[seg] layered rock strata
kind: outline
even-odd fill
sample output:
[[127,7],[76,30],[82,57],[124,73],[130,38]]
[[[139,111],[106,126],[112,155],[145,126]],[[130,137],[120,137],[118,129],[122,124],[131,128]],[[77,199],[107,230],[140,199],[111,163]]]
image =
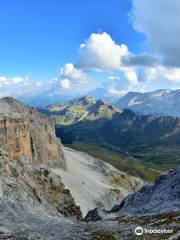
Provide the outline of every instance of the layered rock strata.
[[76,206],[69,190],[65,188],[60,176],[55,175],[52,170],[55,167],[66,169],[66,164],[63,155],[61,142],[56,138],[52,120],[45,116],[36,112],[33,108],[28,107],[18,102],[11,98],[6,98],[4,99],[0,99],[0,208],[5,210],[8,206],[15,214],[17,209],[24,209],[31,208],[38,211],[41,210],[45,211],[50,214],[62,215],[79,219],[82,217],[80,208]]

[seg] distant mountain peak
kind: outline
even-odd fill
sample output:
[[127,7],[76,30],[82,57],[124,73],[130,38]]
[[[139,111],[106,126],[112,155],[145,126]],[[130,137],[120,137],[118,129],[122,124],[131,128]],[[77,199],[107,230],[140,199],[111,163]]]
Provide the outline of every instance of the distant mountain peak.
[[122,114],[127,115],[136,115],[133,111],[127,108],[125,108],[122,113]]
[[17,101],[12,97],[4,97],[0,99],[2,100],[0,101],[11,102]]
[[33,108],[26,105],[11,97],[3,97],[5,98],[0,98],[0,115],[3,115],[4,117],[8,115],[19,114],[23,114],[27,113],[26,114],[33,110]]
[[118,103],[117,101],[117,106],[121,108],[128,108],[139,114],[153,114],[165,116],[173,116],[180,117],[180,89],[175,90],[165,89],[160,89],[158,90],[144,93],[132,92],[127,93],[126,95],[119,99]]
[[106,102],[100,99],[98,100],[97,101],[97,105],[100,105],[98,106],[103,105],[107,105],[107,103],[104,103]]
[[89,120],[105,119],[110,118],[117,112],[121,111],[113,106],[109,105],[104,101],[102,100],[96,100],[95,98],[88,96],[82,96],[82,97],[72,100],[64,104],[59,105],[57,104],[49,106],[45,108],[39,108],[39,111],[47,114],[52,116],[55,115],[57,120],[57,123],[68,125],[76,123],[80,121]]
[[96,99],[90,96],[85,96],[87,95],[83,96],[74,100],[73,102],[77,104],[78,103],[84,105],[92,104],[96,102]]
[[25,105],[14,98],[12,97],[2,97],[4,98],[0,98],[0,104],[4,104],[2,103],[9,105],[13,105],[14,104],[19,105],[23,106],[22,105],[26,106]]

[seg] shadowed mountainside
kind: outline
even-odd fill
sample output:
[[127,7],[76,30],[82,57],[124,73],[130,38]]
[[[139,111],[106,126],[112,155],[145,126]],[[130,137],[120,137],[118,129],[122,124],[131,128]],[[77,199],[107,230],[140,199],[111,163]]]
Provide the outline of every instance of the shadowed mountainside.
[[[62,142],[65,144],[70,144],[74,146],[78,146],[78,150],[84,150],[88,152],[94,147],[92,154],[96,153],[96,155],[103,159],[102,149],[112,151],[112,156],[107,161],[117,167],[119,165],[112,160],[110,160],[113,156],[119,154],[119,162],[123,157],[127,164],[131,162],[134,163],[138,160],[137,164],[148,168],[147,174],[152,169],[163,171],[178,166],[180,162],[180,152],[179,148],[180,144],[180,119],[176,117],[167,117],[152,115],[145,115],[139,116],[130,110],[126,109],[121,113],[115,113],[111,119],[104,119],[92,121],[87,121],[81,122],[68,126],[56,125],[56,135],[61,138]],[[131,167],[131,163],[127,166]],[[98,151],[97,147],[101,148]],[[145,169],[143,175],[145,175]],[[140,174],[141,176],[142,170]]]

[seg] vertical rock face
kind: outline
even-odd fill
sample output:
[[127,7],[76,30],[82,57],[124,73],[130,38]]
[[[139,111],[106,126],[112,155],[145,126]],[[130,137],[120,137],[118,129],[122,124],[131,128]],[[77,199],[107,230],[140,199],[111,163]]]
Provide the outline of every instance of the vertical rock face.
[[[3,113],[3,104],[1,99],[0,106],[0,146],[4,148],[8,154],[10,158],[15,159],[21,158],[23,157],[29,159],[33,164],[37,164],[42,163],[49,161],[57,161],[61,162],[61,165],[65,167],[65,163],[63,159],[60,140],[56,138],[52,122],[50,119],[38,113],[34,110],[22,104],[17,105],[17,103],[13,99],[9,99],[12,101],[7,101],[8,98],[4,99],[4,103],[7,103],[6,109]],[[8,112],[7,110],[7,106],[10,106]],[[21,107],[24,111],[20,110]],[[13,104],[16,103],[16,106]],[[13,108],[13,110],[10,109]]]
[[56,138],[52,120],[45,116],[36,112],[34,109],[20,103],[11,98],[0,99],[0,204],[1,214],[8,211],[13,212],[18,215],[21,211],[25,211],[25,209],[32,209],[32,211],[41,211],[55,215],[60,216],[62,215],[79,219],[82,217],[80,208],[76,206],[74,200],[71,195],[70,191],[66,189],[62,181],[61,176],[57,176],[52,170],[54,168],[66,168],[66,163],[63,155],[62,146],[60,140]]
[[[65,163],[63,160],[62,150],[60,140],[56,138],[55,134],[54,129],[51,124],[50,121],[44,120],[42,123],[41,121],[35,122],[31,122],[30,125],[30,143],[31,145],[32,157],[35,163],[40,162],[45,162],[51,160],[55,161],[61,159],[61,165],[65,167]],[[37,125],[36,127],[34,126]]]
[[32,158],[32,154],[30,140],[30,132],[27,125],[28,125],[24,118],[15,118],[9,119],[5,117],[5,118],[0,120],[0,144],[7,152],[10,158],[18,158],[24,156],[31,158]]

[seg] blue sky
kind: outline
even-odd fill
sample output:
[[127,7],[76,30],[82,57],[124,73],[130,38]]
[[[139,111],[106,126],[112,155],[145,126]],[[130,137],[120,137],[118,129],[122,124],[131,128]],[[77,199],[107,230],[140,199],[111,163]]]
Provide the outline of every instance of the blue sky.
[[79,0],[29,0],[26,1],[22,0],[5,0],[0,2],[1,15],[0,16],[0,33],[1,37],[0,44],[1,59],[0,57],[1,74],[10,75],[19,75],[32,74],[33,79],[38,80],[46,80],[56,74],[59,68],[68,62],[74,62],[76,58],[78,46],[94,32],[104,31],[109,33],[116,42],[122,43],[126,43],[132,51],[136,52],[141,51],[142,45],[142,35],[133,30],[132,26],[128,21],[127,14],[130,9],[130,5],[129,1],[107,0],[85,0],[87,1]]
[[[133,82],[133,87],[127,88],[127,83],[125,91],[130,90],[138,90],[141,84],[142,92],[144,87],[146,91],[158,88],[178,87],[180,77],[179,66],[173,65],[178,58],[174,60],[173,64],[169,63],[168,60],[161,49],[154,45],[155,40],[153,34],[149,29],[154,28],[158,32],[152,20],[154,8],[157,9],[157,1],[161,5],[163,1],[159,0],[146,4],[149,10],[146,14],[146,8],[142,0],[85,0],[60,0],[2,0],[0,3],[0,66],[0,92],[8,88],[7,95],[11,92],[12,84],[21,85],[16,88],[12,88],[13,92],[20,91],[22,87],[33,85],[27,81],[39,83],[38,88],[48,88],[47,82],[54,77],[59,78],[55,82],[57,89],[63,87],[59,82],[64,81],[65,89],[70,90],[72,81],[72,91],[81,84],[81,80],[76,78],[83,78],[87,85],[84,89],[95,87],[108,82],[109,78],[114,77],[113,84],[110,80],[110,88],[119,91],[125,89],[122,83],[126,77],[128,81]],[[112,50],[107,54],[98,60],[102,61],[104,57],[114,60],[113,47],[123,44],[128,48],[125,58],[127,58],[125,64],[121,59],[121,67],[109,67],[108,63],[104,65],[91,61],[97,58],[97,54],[93,55],[87,41],[91,39],[90,44],[95,44],[99,35],[101,38],[102,42],[109,41],[108,36],[113,41]],[[154,62],[158,62],[156,72],[158,80],[155,85],[150,79],[146,79],[147,73],[152,72],[155,65]],[[129,79],[127,75],[132,73],[133,70],[137,73],[141,72],[142,77],[145,71],[144,79],[139,80],[138,75],[136,80]],[[73,71],[67,69],[66,74],[60,74],[60,69],[65,67],[69,63],[73,64]],[[80,52],[83,57],[79,55],[81,43],[88,45]],[[144,63],[148,59],[152,60],[152,64],[144,67]],[[167,79],[168,74],[174,75],[175,81]],[[179,2],[174,0],[174,9]],[[92,34],[98,34],[94,36],[94,43],[91,38]],[[135,16],[133,20],[128,16],[133,14]],[[172,49],[175,44],[172,40]],[[162,21],[157,18],[157,23]],[[150,26],[146,26],[146,22],[150,24]],[[143,56],[143,64],[141,55],[145,53]],[[152,54],[155,59],[150,58]],[[86,61],[84,65],[82,59]],[[46,86],[42,86],[44,81]],[[165,9],[167,0],[165,0]],[[92,57],[91,60],[85,60]],[[75,79],[72,74],[76,75]],[[69,70],[71,74],[67,73]]]

